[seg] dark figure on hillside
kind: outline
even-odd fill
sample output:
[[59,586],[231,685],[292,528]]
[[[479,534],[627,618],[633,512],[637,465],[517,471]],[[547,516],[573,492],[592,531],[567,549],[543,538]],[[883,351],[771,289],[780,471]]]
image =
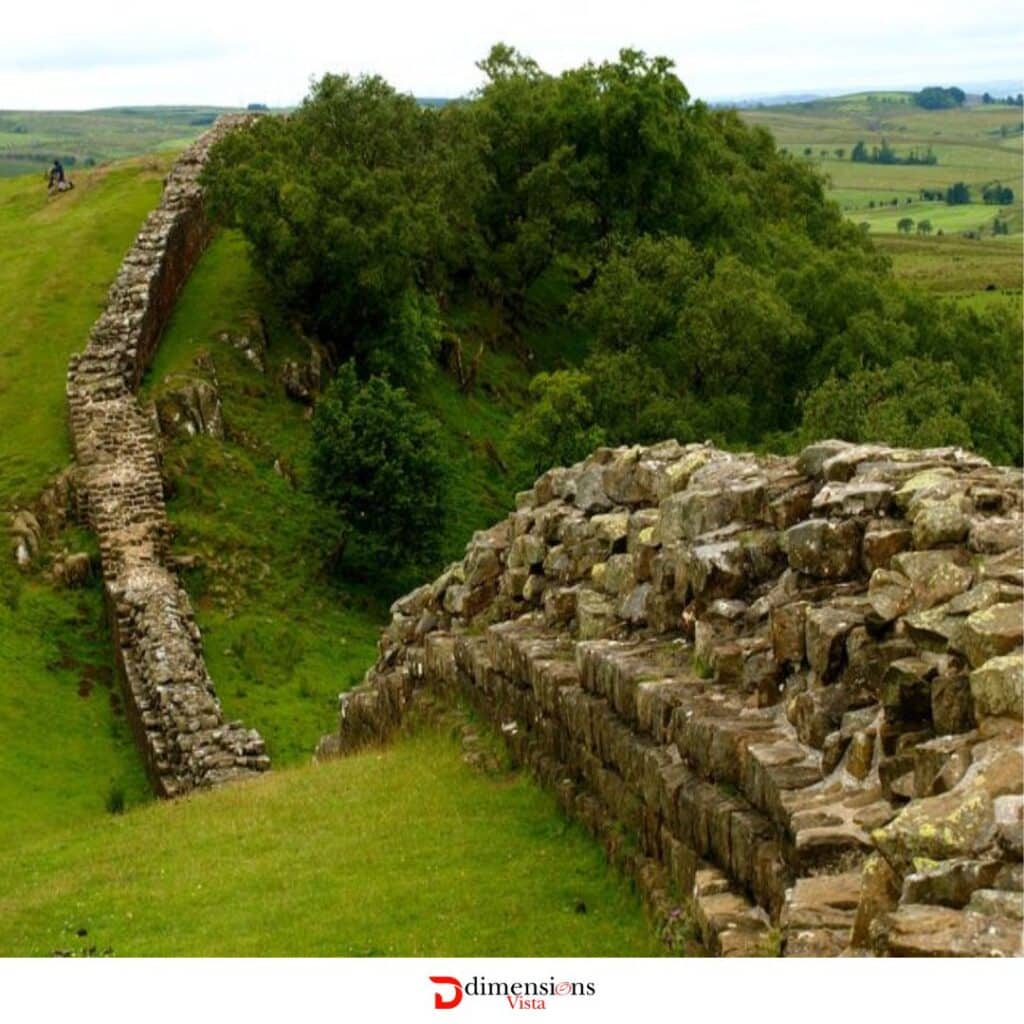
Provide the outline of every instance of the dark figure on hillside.
[[50,195],[61,193],[69,190],[74,187],[72,182],[66,177],[64,168],[59,158],[55,158],[48,175],[48,190]]

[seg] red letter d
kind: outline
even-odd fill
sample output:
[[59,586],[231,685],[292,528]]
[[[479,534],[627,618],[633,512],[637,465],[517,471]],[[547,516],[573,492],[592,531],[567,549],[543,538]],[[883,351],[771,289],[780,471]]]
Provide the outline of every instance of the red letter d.
[[446,976],[430,976],[430,981],[437,984],[448,985],[452,986],[454,991],[453,997],[449,1000],[443,999],[441,993],[436,992],[434,996],[434,1005],[435,1009],[451,1009],[457,1007],[460,1003],[463,997],[463,992],[461,983],[457,978]]

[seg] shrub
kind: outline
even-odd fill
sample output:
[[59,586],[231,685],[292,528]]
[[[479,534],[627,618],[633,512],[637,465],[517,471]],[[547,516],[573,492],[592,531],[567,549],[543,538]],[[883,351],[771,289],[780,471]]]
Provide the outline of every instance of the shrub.
[[341,514],[342,526],[337,549],[338,563],[353,539],[359,543],[355,563],[395,570],[428,567],[438,556],[442,530],[446,474],[438,424],[414,405],[403,390],[376,376],[360,383],[353,362],[345,364],[317,406],[313,421],[312,484],[316,494]]

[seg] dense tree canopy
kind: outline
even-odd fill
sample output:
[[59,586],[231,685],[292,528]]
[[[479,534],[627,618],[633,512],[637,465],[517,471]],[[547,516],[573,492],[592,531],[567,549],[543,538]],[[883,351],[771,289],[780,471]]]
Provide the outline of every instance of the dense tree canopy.
[[[524,473],[577,458],[598,443],[650,440],[665,434],[739,444],[796,445],[803,430],[858,438],[892,428],[890,440],[971,441],[990,457],[1020,459],[1020,327],[1006,311],[980,314],[911,290],[895,280],[886,259],[826,196],[824,182],[811,163],[778,151],[768,133],[691,98],[668,60],[625,49],[618,59],[551,75],[510,47],[499,45],[479,65],[486,81],[473,97],[441,106],[423,106],[377,79],[326,75],[291,117],[267,117],[220,143],[205,174],[213,208],[246,233],[256,262],[281,300],[364,379],[383,372],[416,388],[467,309],[485,306],[496,325],[487,342],[521,353],[531,328],[584,340],[564,353],[564,368],[538,377],[510,439]],[[368,385],[383,402],[382,380]],[[871,159],[860,143],[852,158]]]

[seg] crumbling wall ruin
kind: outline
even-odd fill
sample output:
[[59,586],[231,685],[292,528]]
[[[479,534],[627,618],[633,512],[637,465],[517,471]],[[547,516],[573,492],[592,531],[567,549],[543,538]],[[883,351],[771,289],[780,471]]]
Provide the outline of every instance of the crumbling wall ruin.
[[242,118],[222,117],[182,155],[169,172],[160,204],[150,215],[122,263],[104,311],[92,329],[86,350],[70,360],[67,383],[71,436],[76,459],[78,508],[97,535],[117,659],[124,678],[129,713],[154,784],[160,795],[171,796],[261,772],[270,765],[259,733],[225,720],[202,655],[201,638],[188,599],[168,561],[170,535],[159,464],[159,446],[152,418],[140,406],[135,395],[181,288],[206,245],[211,229],[204,212],[198,176],[210,147]]
[[790,458],[729,454],[701,444],[601,450],[581,464],[542,475],[505,521],[473,538],[464,557],[436,580],[396,602],[377,662],[360,688],[342,696],[339,731],[324,738],[319,753],[329,757],[385,738],[424,689],[463,694],[499,727],[518,761],[529,764],[632,870],[656,904],[677,901],[698,924],[705,946],[717,953],[984,955],[1020,954],[1022,894],[1022,486],[1020,470],[997,468],[959,449],[915,451],[828,441]]

